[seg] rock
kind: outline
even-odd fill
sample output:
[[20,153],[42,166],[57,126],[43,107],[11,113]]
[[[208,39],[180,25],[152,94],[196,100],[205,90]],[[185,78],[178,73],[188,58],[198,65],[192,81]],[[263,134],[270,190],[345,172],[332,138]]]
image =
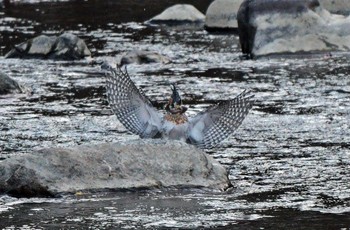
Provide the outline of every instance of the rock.
[[68,33],[64,33],[58,37],[56,41],[56,45],[53,50],[52,54],[50,55],[50,59],[61,59],[78,60],[88,56],[91,56],[91,53],[87,47],[84,41],[78,37],[72,34]]
[[155,52],[145,51],[133,51],[126,54],[121,58],[120,63],[121,66],[126,64],[130,64],[134,63],[139,64],[158,63],[162,63],[165,64],[170,62],[170,60],[166,57]]
[[26,91],[25,88],[4,73],[0,72],[0,95],[14,93],[23,93]]
[[350,12],[350,1],[348,0],[319,0],[322,7],[328,11],[334,14],[343,14],[341,15],[349,16]]
[[57,37],[51,36],[41,35],[15,46],[15,48],[8,52],[5,56],[5,58],[37,58],[44,59],[67,60],[78,60],[83,58],[87,56],[91,56],[91,53],[83,40],[72,34],[68,33],[65,33]]
[[0,193],[7,194],[18,197],[49,196],[57,196],[63,193],[68,193],[126,189],[173,187],[203,187],[224,190],[230,187],[226,169],[212,158],[193,146],[180,142],[174,141],[170,142],[160,140],[137,140],[126,143],[110,143],[95,145],[78,146],[70,148],[55,148],[45,149],[25,155],[10,157],[0,162]]
[[5,55],[5,58],[21,58],[25,56],[29,56],[34,58],[38,58],[47,56],[50,52],[55,43],[56,39],[56,37],[50,37],[45,35],[41,35],[39,36],[34,38],[15,46],[15,48]]
[[147,23],[156,24],[172,24],[191,23],[204,23],[205,17],[200,11],[193,6],[188,4],[178,4],[168,8],[165,10],[160,14],[147,21]]
[[346,51],[350,51],[350,30],[346,29],[350,27],[350,18],[346,18],[342,16],[331,14],[326,10],[321,7],[318,0],[298,0],[294,1],[284,0],[245,0],[242,4],[237,15],[239,36],[242,52],[253,57],[274,54],[306,53],[319,52]]
[[237,21],[237,13],[240,6],[243,1],[244,0],[216,0],[210,4],[206,12],[205,24],[205,28],[208,30],[237,30],[238,26]]

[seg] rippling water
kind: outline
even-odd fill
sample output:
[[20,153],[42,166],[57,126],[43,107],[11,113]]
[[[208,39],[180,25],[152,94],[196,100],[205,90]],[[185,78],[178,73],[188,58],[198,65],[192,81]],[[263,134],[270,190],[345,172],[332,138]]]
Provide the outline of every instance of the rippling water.
[[[69,1],[65,2],[13,5],[0,9],[0,51],[3,56],[15,44],[39,34],[55,34],[63,30],[72,32],[85,39],[94,57],[85,61],[70,62],[39,60],[0,59],[0,70],[28,87],[28,94],[0,96],[0,138],[1,160],[16,154],[24,154],[40,148],[115,141],[138,138],[128,133],[110,111],[105,96],[104,81],[96,61],[107,59],[117,61],[124,52],[141,49],[159,52],[173,60],[171,64],[129,65],[128,70],[133,79],[160,109],[170,94],[169,82],[176,82],[191,115],[220,100],[232,98],[245,89],[251,89],[256,95],[256,105],[236,133],[217,148],[207,152],[227,167],[234,187],[231,191],[220,193],[198,190],[180,190],[136,191],[100,194],[89,194],[52,199],[18,199],[5,196],[0,197],[0,228],[6,228],[106,228],[202,228],[211,227],[226,229],[287,228],[310,229],[350,229],[350,136],[349,129],[350,111],[349,54],[335,53],[331,57],[322,55],[287,58],[262,59],[254,61],[241,59],[237,36],[232,34],[211,34],[199,28],[177,28],[149,27],[141,23],[176,1],[159,4],[155,1],[144,4],[144,1]],[[210,1],[191,1],[204,12]]]

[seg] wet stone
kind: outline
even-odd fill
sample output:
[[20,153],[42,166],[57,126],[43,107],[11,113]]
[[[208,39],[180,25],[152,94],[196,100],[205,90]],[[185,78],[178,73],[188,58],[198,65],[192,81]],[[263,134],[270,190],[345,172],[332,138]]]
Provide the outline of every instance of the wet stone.
[[169,24],[194,23],[203,23],[205,19],[205,16],[197,9],[193,6],[188,4],[177,4],[164,10],[162,13],[154,17],[148,21],[146,22],[153,24]]
[[6,94],[17,93],[24,93],[25,91],[24,87],[19,84],[19,83],[8,76],[4,73],[0,72],[0,95]]
[[5,58],[36,58],[43,59],[66,60],[78,60],[91,55],[91,53],[83,40],[72,34],[68,33],[64,33],[57,37],[55,36],[51,36],[41,35],[39,36],[17,45],[5,55]]
[[323,8],[318,0],[313,0],[303,1],[299,0],[295,1],[282,0],[280,1],[268,0],[256,1],[258,0],[249,1],[245,0],[242,4],[237,14],[238,29],[242,52],[253,57],[264,56],[274,54],[316,53],[338,51],[350,51],[350,33],[347,29],[350,25],[350,20],[344,16],[332,14]]
[[170,59],[156,52],[146,51],[133,51],[126,54],[121,58],[120,65],[133,64],[133,63],[138,64],[160,63],[166,64],[170,62]]
[[62,193],[74,193],[82,191],[95,191],[129,189],[175,187],[175,188],[190,187],[203,187],[218,190],[226,190],[230,185],[226,169],[208,155],[192,146],[177,141],[167,142],[163,140],[136,140],[128,142],[93,145],[85,145],[69,148],[53,148],[45,149],[22,156],[11,157],[0,162],[0,192],[18,197],[49,196],[56,196]]
[[345,16],[348,16],[350,13],[350,1],[346,0],[319,0],[323,8],[327,9],[330,12],[336,14],[341,14]]
[[212,3],[208,8],[206,12],[205,26],[207,30],[235,30],[238,28],[237,19],[237,13],[240,6],[243,1],[244,0],[216,0],[212,2]]

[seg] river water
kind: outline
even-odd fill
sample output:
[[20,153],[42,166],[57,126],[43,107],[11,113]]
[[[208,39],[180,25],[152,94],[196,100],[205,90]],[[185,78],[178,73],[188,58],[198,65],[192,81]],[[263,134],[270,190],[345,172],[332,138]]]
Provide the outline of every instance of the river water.
[[[176,83],[191,115],[220,100],[232,98],[245,89],[251,89],[256,96],[256,103],[251,112],[236,133],[217,148],[207,151],[228,169],[234,188],[226,192],[191,189],[167,189],[147,191],[133,191],[65,196],[60,198],[40,198],[20,199],[0,195],[0,229],[118,229],[122,228],[179,229],[211,228],[226,229],[350,229],[350,107],[349,54],[337,53],[308,56],[267,58],[256,60],[242,60],[237,36],[233,34],[211,34],[201,28],[167,27],[152,27],[144,25],[144,21],[159,13],[165,8],[180,1],[97,1],[59,1],[51,2],[29,1],[25,4],[6,5],[0,8],[0,55],[5,55],[13,45],[40,34],[57,34],[63,31],[72,32],[85,40],[93,55],[91,59],[72,62],[58,61],[5,59],[0,56],[0,70],[26,86],[28,90],[27,94],[0,96],[0,159],[31,152],[44,147],[69,146],[134,139],[139,137],[128,133],[111,112],[106,101],[104,82],[97,62],[107,59],[116,61],[126,52],[136,50],[146,50],[159,52],[173,61],[169,64],[129,65],[128,70],[133,79],[160,109],[171,93],[168,83]],[[188,2],[204,12],[211,1],[204,0]]]

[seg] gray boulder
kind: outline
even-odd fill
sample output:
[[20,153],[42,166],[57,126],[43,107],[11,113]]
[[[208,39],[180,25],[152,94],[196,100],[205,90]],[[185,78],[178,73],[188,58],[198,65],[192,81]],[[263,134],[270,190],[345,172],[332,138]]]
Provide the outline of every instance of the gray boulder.
[[147,21],[147,23],[156,24],[174,24],[193,23],[204,23],[205,17],[200,11],[193,6],[188,4],[178,4],[168,8],[165,10],[160,14]]
[[238,26],[237,21],[237,13],[240,6],[243,1],[244,0],[214,0],[209,6],[206,12],[205,24],[205,28],[208,30],[237,30]]
[[241,47],[243,53],[254,57],[272,54],[313,53],[318,52],[345,51],[350,51],[350,19],[340,15],[335,15],[322,8],[318,0],[297,0],[293,1],[285,0],[245,0],[242,4],[237,15],[239,36]]
[[350,1],[348,0],[319,0],[322,7],[328,11],[334,14],[341,14],[347,16],[349,16],[350,14]]
[[156,52],[146,51],[131,51],[123,56],[120,61],[120,65],[133,64],[131,63],[140,64],[158,63],[162,63],[165,64],[170,62],[170,60],[166,57]]
[[0,162],[0,193],[21,197],[44,196],[55,196],[65,193],[75,193],[79,191],[96,191],[126,189],[171,187],[179,188],[184,187],[203,187],[224,190],[230,187],[226,169],[208,155],[192,146],[178,141],[168,142],[164,140],[136,140],[126,143],[109,143],[97,145],[81,146],[69,148],[52,148],[34,152],[26,155],[10,157]]
[[0,95],[15,93],[23,93],[26,91],[24,87],[22,86],[17,82],[8,76],[4,73],[0,72]]
[[41,35],[15,46],[15,48],[8,52],[5,56],[5,58],[37,58],[44,59],[67,60],[78,60],[83,58],[87,56],[91,56],[91,53],[83,40],[72,34],[68,33],[65,33],[59,36],[51,36]]
[[56,43],[54,47],[53,48],[51,56],[50,54],[50,59],[59,59],[78,60],[84,58],[88,56],[92,56],[90,51],[87,47],[84,41],[75,35],[69,33],[65,33],[57,37]]

